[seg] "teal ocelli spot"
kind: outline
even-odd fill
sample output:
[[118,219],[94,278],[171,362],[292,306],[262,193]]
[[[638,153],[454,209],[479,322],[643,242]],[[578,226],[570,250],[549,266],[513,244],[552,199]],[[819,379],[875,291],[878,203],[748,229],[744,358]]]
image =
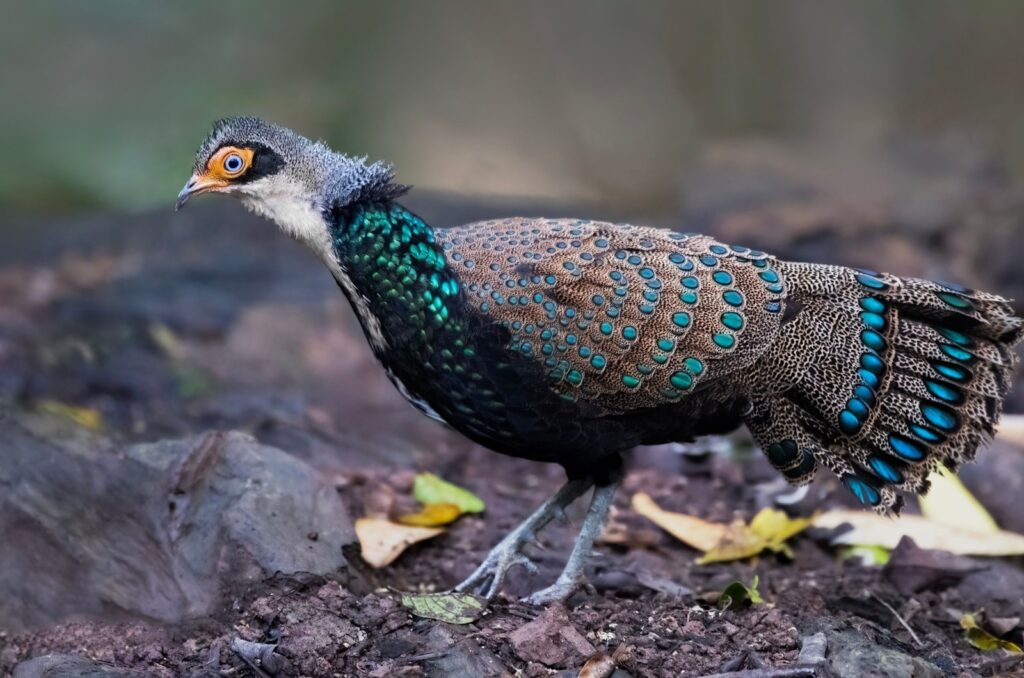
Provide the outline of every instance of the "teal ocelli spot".
[[957,346],[949,344],[940,343],[938,348],[950,358],[963,362],[968,362],[973,360],[974,356],[969,352]]
[[939,375],[954,381],[963,382],[967,381],[971,376],[969,371],[959,366],[950,363],[946,363],[938,361],[931,362],[932,367]]
[[943,292],[936,292],[936,295],[944,302],[950,306],[957,309],[964,310],[971,309],[972,305],[969,301],[955,294]]
[[621,380],[624,385],[629,388],[636,388],[641,384],[640,379],[632,375],[626,374],[621,377]]
[[594,354],[590,361],[592,366],[597,369],[603,369],[607,363],[606,359],[603,355],[598,353],[599,354]]
[[925,450],[916,443],[896,434],[889,434],[888,439],[891,449],[899,456],[910,461],[919,461],[925,458]]
[[681,328],[688,327],[691,321],[690,313],[685,312],[678,312],[672,315],[672,322],[677,326]]
[[863,344],[874,351],[883,351],[886,347],[886,342],[882,335],[873,330],[865,330],[861,332],[860,337]]
[[723,324],[730,329],[735,330],[740,330],[744,324],[743,318],[740,314],[733,312],[726,312],[721,315],[721,320]]
[[849,475],[843,478],[843,482],[862,505],[876,506],[880,500],[880,495],[878,491],[858,478]]
[[683,371],[679,371],[672,374],[670,378],[670,383],[676,388],[682,390],[687,390],[693,385],[693,377],[688,373]]
[[881,315],[874,312],[860,312],[861,321],[868,327],[873,330],[883,331],[886,326],[886,319]]
[[715,344],[724,349],[728,349],[733,347],[735,343],[735,336],[729,333],[717,333],[713,335],[713,340]]
[[733,278],[731,274],[725,271],[716,271],[712,277],[715,282],[721,285],[728,285],[733,282]]
[[864,274],[857,274],[855,277],[858,282],[862,285],[869,288],[879,290],[883,290],[888,288],[888,285],[883,281],[871,276]]
[[726,303],[737,308],[742,305],[744,300],[743,296],[739,291],[733,290],[729,290],[723,293],[723,298]]
[[632,326],[627,326],[622,329],[622,335],[625,339],[630,340],[636,339],[637,335],[637,329]]
[[840,430],[847,435],[854,435],[859,432],[862,424],[861,420],[852,412],[848,410],[843,410],[838,417],[838,422]]
[[665,351],[671,351],[675,345],[675,342],[672,338],[662,337],[657,341],[657,345],[660,350]]
[[922,414],[929,423],[940,430],[949,431],[956,429],[959,423],[955,413],[947,408],[930,403],[922,402],[921,407]]
[[704,369],[704,365],[702,361],[695,357],[687,357],[684,361],[684,367],[696,376],[702,373]]
[[881,314],[885,312],[886,308],[885,303],[876,297],[867,296],[860,299],[859,304],[863,310],[872,313]]
[[927,379],[925,382],[926,387],[931,394],[937,398],[946,402],[957,404],[961,403],[963,400],[962,392],[957,388],[940,382],[935,382]]

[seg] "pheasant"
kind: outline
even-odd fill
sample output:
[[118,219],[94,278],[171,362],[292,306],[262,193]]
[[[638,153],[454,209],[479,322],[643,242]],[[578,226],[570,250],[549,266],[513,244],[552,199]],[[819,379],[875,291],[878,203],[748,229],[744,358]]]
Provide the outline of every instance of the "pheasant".
[[584,580],[583,569],[622,477],[622,453],[637,445],[684,441],[746,425],[772,465],[793,484],[807,484],[821,465],[832,471],[862,504],[881,512],[899,512],[903,493],[923,493],[931,469],[968,462],[992,432],[1010,383],[1024,324],[1002,297],[948,283],[905,278],[871,270],[783,261],[758,250],[721,243],[710,236],[580,219],[511,218],[437,230],[396,202],[409,188],[395,182],[391,166],[341,154],[286,129],[248,116],[218,121],[196,155],[193,175],[177,197],[176,209],[201,192],[235,195],[247,208],[276,222],[286,233],[309,246],[325,264],[352,305],[375,356],[401,394],[416,408],[495,452],[564,466],[568,482],[496,546],[457,590],[495,596],[511,566],[529,563],[522,550],[564,508],[592,487],[595,492],[564,570],[552,585],[527,597],[536,604],[567,598]]

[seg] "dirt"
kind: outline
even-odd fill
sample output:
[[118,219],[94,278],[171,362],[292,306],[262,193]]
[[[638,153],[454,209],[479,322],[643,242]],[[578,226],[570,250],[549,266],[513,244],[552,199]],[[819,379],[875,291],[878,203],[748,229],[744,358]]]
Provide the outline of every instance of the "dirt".
[[[476,492],[487,502],[484,515],[463,517],[442,536],[412,547],[393,565],[377,572],[360,565],[357,552],[344,553],[355,572],[232,579],[230,568],[217,573],[225,582],[215,603],[202,613],[159,622],[114,606],[26,627],[17,619],[0,620],[0,675],[77,675],[213,676],[575,676],[586,662],[605,665],[604,676],[690,676],[780,668],[798,675],[977,676],[1024,674],[1021,656],[979,651],[967,643],[958,622],[962,613],[983,610],[992,618],[1013,619],[1024,609],[1023,559],[975,559],[946,564],[907,545],[903,567],[869,567],[841,558],[824,533],[808,532],[793,539],[794,558],[769,555],[740,562],[697,566],[697,554],[631,511],[630,497],[643,490],[664,508],[718,521],[749,517],[789,490],[742,435],[728,441],[726,454],[669,446],[636,450],[607,532],[589,569],[590,587],[546,611],[517,602],[519,597],[553,581],[564,562],[583,514],[579,504],[569,512],[570,525],[554,524],[543,534],[544,550],[531,551],[539,572],[514,569],[501,595],[476,622],[459,627],[414,617],[400,606],[395,591],[443,591],[470,573],[494,543],[562,483],[561,470],[492,454],[429,422],[402,402],[373,361],[340,294],[304,251],[231,206],[220,205],[176,218],[164,214],[51,222],[11,221],[0,233],[0,408],[21,412],[49,399],[99,412],[105,433],[120,444],[196,435],[209,430],[240,430],[306,464],[338,492],[350,515],[408,504],[413,474],[426,469]],[[980,266],[985,246],[1019,237],[1021,194],[988,179],[935,167],[906,170],[899,187],[913,193],[915,174],[952,173],[939,210],[920,215],[869,201],[858,212],[822,186],[792,190],[793,177],[751,202],[739,180],[734,194],[720,189],[730,168],[715,169],[715,199],[689,195],[683,223],[748,245],[781,248],[780,254],[953,278],[1012,294],[1024,286],[1017,260],[1005,253]],[[1024,532],[1019,496],[1024,449],[998,442],[962,475],[1005,528]],[[501,213],[570,212],[560,209],[428,200],[412,206],[443,224]],[[854,502],[834,480],[823,476],[791,511],[797,515]],[[735,580],[750,584],[756,577],[765,603],[734,611],[719,611],[715,595]],[[943,570],[933,578],[907,579],[916,557]],[[62,606],[40,599],[40,619]],[[1004,637],[1018,643],[1024,640],[1019,622]],[[18,535],[5,535],[5,548],[19,549]],[[976,227],[967,246],[960,224]],[[264,644],[237,651],[237,639]],[[1023,410],[1019,394],[1009,409]]]

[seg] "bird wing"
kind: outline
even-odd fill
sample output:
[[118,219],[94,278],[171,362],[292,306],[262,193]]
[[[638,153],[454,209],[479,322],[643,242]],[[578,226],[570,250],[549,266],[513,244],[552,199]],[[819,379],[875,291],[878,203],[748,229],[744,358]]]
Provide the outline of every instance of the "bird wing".
[[653,228],[577,220],[510,219],[472,224],[437,232],[450,266],[458,275],[470,307],[508,330],[507,349],[531,358],[545,369],[551,388],[567,399],[588,401],[613,412],[652,407],[681,400],[702,386],[752,364],[774,342],[780,327],[785,284],[771,256],[742,247],[724,245],[709,237]]

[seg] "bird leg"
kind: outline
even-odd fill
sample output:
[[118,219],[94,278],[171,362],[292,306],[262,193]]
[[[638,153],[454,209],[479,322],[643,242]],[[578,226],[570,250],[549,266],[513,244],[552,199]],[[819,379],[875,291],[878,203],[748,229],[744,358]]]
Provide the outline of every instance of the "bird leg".
[[489,599],[497,593],[509,569],[517,563],[535,571],[537,567],[521,552],[525,544],[533,542],[540,530],[553,520],[564,515],[564,510],[568,506],[594,484],[591,479],[578,479],[568,481],[524,521],[506,536],[491,550],[478,568],[453,590],[460,592],[474,590],[479,592]]
[[584,568],[591,554],[594,541],[600,534],[621,478],[615,478],[609,484],[596,486],[583,526],[564,569],[553,584],[524,598],[523,602],[535,605],[541,605],[556,601],[563,600],[573,593],[585,580]]

